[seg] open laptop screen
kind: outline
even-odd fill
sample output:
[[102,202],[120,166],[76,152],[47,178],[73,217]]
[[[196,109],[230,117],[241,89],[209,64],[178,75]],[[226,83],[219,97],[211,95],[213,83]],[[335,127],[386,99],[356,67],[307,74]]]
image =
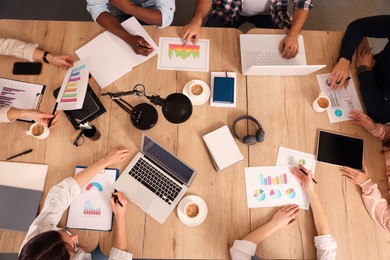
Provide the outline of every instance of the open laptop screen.
[[150,158],[154,162],[159,166],[170,173],[170,174],[187,184],[192,181],[195,170],[188,166],[175,156],[166,150],[146,135],[143,135],[143,140],[142,151],[146,157]]

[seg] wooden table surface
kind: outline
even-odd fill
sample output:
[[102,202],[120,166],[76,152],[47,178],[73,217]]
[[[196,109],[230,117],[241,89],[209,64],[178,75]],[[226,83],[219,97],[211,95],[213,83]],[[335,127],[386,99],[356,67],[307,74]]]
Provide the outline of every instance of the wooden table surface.
[[[244,167],[275,165],[279,145],[315,155],[318,128],[360,137],[365,140],[364,160],[374,181],[378,183],[383,194],[388,190],[383,156],[380,152],[382,144],[359,127],[347,122],[330,124],[326,113],[316,113],[310,105],[320,91],[314,74],[303,77],[269,77],[245,76],[241,74],[239,46],[239,31],[232,29],[202,28],[201,37],[210,40],[210,71],[232,71],[237,73],[237,108],[212,108],[207,103],[201,106],[194,106],[191,118],[183,124],[175,125],[166,121],[158,107],[159,119],[156,126],[145,132],[199,171],[188,193],[204,198],[208,206],[209,214],[204,223],[196,227],[188,227],[181,223],[175,210],[164,224],[160,225],[132,203],[127,204],[127,230],[129,249],[135,257],[150,258],[184,258],[227,259],[233,242],[270,220],[276,208],[247,209],[245,190]],[[44,191],[44,200],[49,189],[66,177],[72,176],[76,165],[90,165],[113,148],[123,146],[129,148],[131,156],[126,162],[114,166],[122,171],[140,148],[141,132],[133,127],[127,114],[106,97],[99,97],[108,111],[93,122],[102,135],[98,141],[87,140],[81,147],[73,147],[71,139],[75,135],[75,131],[64,114],[60,113],[60,121],[47,140],[38,140],[24,135],[30,124],[20,122],[0,125],[0,160],[28,148],[33,148],[34,152],[12,161],[49,164],[49,168]],[[390,254],[389,235],[376,226],[367,213],[362,203],[359,188],[342,178],[337,167],[317,163],[316,178],[319,183],[316,187],[328,216],[332,232],[338,244],[338,259],[386,259]],[[40,43],[40,48],[55,53],[68,53],[76,56],[73,52],[103,31],[99,24],[88,22],[67,22],[0,20],[1,37]],[[247,114],[257,117],[266,131],[265,142],[250,147],[237,142],[245,160],[221,172],[216,172],[202,139],[203,135],[225,124],[231,126],[235,118]],[[157,93],[164,97],[175,92],[181,92],[185,84],[192,79],[199,79],[209,83],[211,73],[156,70],[157,55],[102,90],[92,78],[89,83],[98,95],[107,91],[130,90],[137,83],[144,84],[147,91]],[[316,257],[313,238],[316,234],[311,212],[303,210],[298,217],[298,222],[293,227],[278,231],[258,246],[258,255],[265,258],[312,259]],[[337,57],[343,33],[333,32],[303,31],[308,64],[327,64],[319,73],[330,72]],[[46,84],[47,89],[41,104],[41,111],[51,111],[55,101],[52,91],[61,85],[66,70],[45,64],[39,76],[12,76],[12,67],[17,58],[0,56],[0,76],[25,81]],[[111,246],[112,232],[71,230],[79,235],[81,245],[89,252],[99,245],[104,253],[108,254]],[[0,230],[0,252],[17,252],[26,233]],[[147,26],[145,28],[157,44],[159,37],[178,37],[181,27],[158,28]],[[254,133],[252,126],[242,123],[237,131],[242,134]],[[134,105],[146,101],[134,95],[125,99]],[[284,33],[278,30],[254,29],[249,33]],[[65,226],[67,215],[67,210],[59,224]],[[357,77],[353,81],[358,85]]]

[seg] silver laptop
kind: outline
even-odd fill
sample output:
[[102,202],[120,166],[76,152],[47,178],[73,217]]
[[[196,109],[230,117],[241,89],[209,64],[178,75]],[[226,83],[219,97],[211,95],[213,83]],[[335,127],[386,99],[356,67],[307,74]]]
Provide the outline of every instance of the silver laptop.
[[118,179],[114,184],[114,188],[123,193],[132,201],[158,222],[162,225],[187,191],[196,176],[196,171],[169,152],[149,137],[142,133],[141,150],[122,173]]
[[327,65],[307,65],[303,38],[301,34],[298,39],[299,47],[299,52],[297,56],[291,59],[286,59],[281,56],[279,49],[280,42],[286,35],[248,34],[242,34],[240,37],[241,63],[242,67],[242,73],[245,75],[278,76],[292,76],[307,75],[326,66]]

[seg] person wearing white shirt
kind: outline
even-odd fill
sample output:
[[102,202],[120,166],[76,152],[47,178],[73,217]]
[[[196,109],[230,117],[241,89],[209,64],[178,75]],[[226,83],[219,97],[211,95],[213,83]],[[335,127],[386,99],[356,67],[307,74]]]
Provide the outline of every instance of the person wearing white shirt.
[[[327,218],[317,194],[314,189],[311,172],[300,165],[301,170],[296,167],[293,170],[293,174],[301,181],[303,189],[307,193],[313,214],[314,221],[318,235],[314,239],[314,243],[317,250],[317,259],[322,260],[332,260],[336,259],[336,254],[337,244],[330,232],[329,224]],[[255,256],[257,245],[278,230],[290,226],[296,222],[295,218],[299,213],[299,209],[298,205],[287,205],[278,210],[273,216],[270,221],[247,235],[241,240],[235,240],[233,245],[230,249],[230,253],[233,260],[249,260]]]
[[98,22],[104,28],[118,37],[131,46],[136,53],[145,56],[149,55],[153,50],[150,44],[142,37],[137,35],[133,35],[127,32],[120,24],[123,20],[123,15],[126,18],[133,16],[143,23],[158,26],[163,29],[171,24],[174,16],[175,8],[175,0],[96,0],[87,0],[87,9],[90,13],[94,21]]
[[[118,164],[124,161],[129,155],[128,149],[124,148],[119,148],[113,150],[104,157],[78,174],[68,178],[51,188],[46,198],[44,206],[41,212],[31,225],[23,242],[19,254],[19,260],[23,260],[38,259],[42,260],[55,259],[92,259],[91,254],[84,251],[79,245],[77,234],[72,234],[67,230],[57,226],[63,214],[69,206],[75,196],[81,192],[81,188],[85,185],[98,173],[105,168],[113,164]],[[114,232],[113,245],[111,249],[109,259],[114,260],[132,260],[132,254],[126,251],[128,246],[126,232],[126,222],[125,215],[126,211],[127,199],[121,192],[115,193],[121,205],[116,203],[113,196],[110,200],[111,205],[115,216],[113,232]]]

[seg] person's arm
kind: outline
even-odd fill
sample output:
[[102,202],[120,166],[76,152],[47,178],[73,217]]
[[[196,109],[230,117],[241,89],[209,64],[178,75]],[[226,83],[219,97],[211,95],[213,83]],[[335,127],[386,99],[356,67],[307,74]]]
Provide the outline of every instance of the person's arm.
[[[53,118],[53,115],[48,113],[44,113],[38,110],[34,109],[26,109],[10,108],[7,112],[7,117],[10,122],[15,121],[15,120],[24,118],[28,119],[32,119],[36,122],[41,124],[47,126],[50,118]],[[51,127],[54,127],[57,122],[58,118],[58,113],[55,113],[53,121]]]
[[[382,197],[377,184],[373,182],[369,176],[367,168],[363,165],[363,172],[349,167],[345,167],[340,168],[342,175],[346,177],[353,183],[360,186],[362,189],[362,199],[366,209],[369,214],[376,224],[386,231],[390,232],[390,207],[386,199]],[[390,178],[390,176],[387,177]]]
[[241,240],[236,240],[230,250],[230,253],[233,260],[238,260],[251,259],[251,257],[255,255],[256,247],[265,239],[271,235],[276,231],[282,228],[291,226],[296,222],[295,218],[299,213],[299,205],[288,205],[281,208],[275,213],[270,221],[255,230],[247,235]]
[[162,15],[161,11],[158,10],[153,8],[146,8],[135,5],[130,1],[128,0],[110,0],[110,4],[120,10],[127,14],[131,15],[144,22],[148,24],[153,25],[162,26]]
[[212,4],[210,0],[198,0],[196,6],[194,15],[190,23],[184,26],[182,32],[180,33],[180,37],[185,41],[185,45],[191,42],[191,39],[194,38],[192,43],[196,44],[200,36],[200,31],[203,20],[211,10]]
[[305,23],[309,15],[310,11],[302,8],[294,8],[293,14],[293,18],[290,30],[288,32],[285,38],[280,42],[279,49],[282,56],[283,57],[287,59],[293,58],[298,54],[299,50],[298,38],[303,26]]
[[142,55],[146,56],[150,54],[153,50],[152,46],[142,37],[137,35],[132,35],[125,30],[114,16],[108,12],[103,12],[99,14],[96,20],[101,26],[121,39],[131,46],[136,53]]
[[[57,66],[61,66],[72,67],[75,60],[72,56],[66,54],[62,55],[58,55],[50,53],[47,53],[46,55],[46,59],[48,63]],[[36,48],[33,53],[33,60],[36,61],[45,62],[43,58],[45,51],[42,50],[38,48]]]
[[356,110],[352,110],[350,113],[350,117],[355,120],[352,122],[360,126],[373,135],[373,136],[378,138],[383,141],[390,140],[390,125],[386,124],[385,125],[377,123],[374,122],[370,117],[366,115],[362,112]]

